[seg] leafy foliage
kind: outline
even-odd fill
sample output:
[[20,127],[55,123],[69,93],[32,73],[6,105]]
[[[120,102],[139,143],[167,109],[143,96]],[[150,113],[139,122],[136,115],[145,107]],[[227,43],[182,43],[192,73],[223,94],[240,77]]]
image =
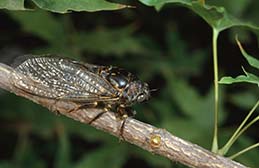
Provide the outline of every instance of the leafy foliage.
[[[229,77],[223,77],[219,82],[219,83],[224,84],[229,84],[243,82],[251,83],[256,84],[259,86],[259,77],[253,74],[248,72],[243,68],[245,75],[241,75],[235,78]],[[241,51],[243,55],[246,59],[250,66],[255,68],[258,69],[259,69],[259,60],[258,60],[255,58],[246,53],[246,52],[241,45],[241,44],[237,39],[237,42]]]
[[236,26],[246,26],[250,28],[254,29],[258,32],[259,28],[253,24],[247,23],[240,20],[234,17],[229,13],[226,11],[224,7],[220,6],[221,7],[210,5],[205,4],[198,1],[186,0],[164,0],[160,1],[152,0],[139,0],[144,4],[156,7],[156,9],[159,9],[166,4],[171,3],[175,3],[180,4],[192,10],[205,20],[208,24],[219,32],[231,27]]

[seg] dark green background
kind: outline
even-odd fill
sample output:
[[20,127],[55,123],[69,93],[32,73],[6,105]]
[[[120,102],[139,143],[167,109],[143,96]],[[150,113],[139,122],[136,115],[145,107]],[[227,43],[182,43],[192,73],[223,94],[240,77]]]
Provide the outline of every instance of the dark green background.
[[[136,118],[158,127],[164,128],[175,135],[200,145],[205,148],[210,149],[212,140],[213,126],[213,76],[211,44],[211,29],[202,19],[186,8],[174,5],[168,5],[159,12],[136,1],[130,1],[136,8],[113,11],[106,11],[91,13],[82,12],[78,13],[60,14],[51,13],[41,10],[23,12],[2,10],[0,14],[0,62],[11,63],[18,55],[53,53],[95,64],[120,66],[132,72],[148,83],[152,89],[158,89],[152,95],[151,100],[133,107],[137,112]],[[1,90],[0,95],[0,168],[43,168],[47,167],[60,168],[96,168],[103,167],[107,168],[152,167],[184,167],[179,164],[149,153],[100,131],[62,116],[58,116],[39,106],[22,98]],[[256,86],[244,84],[220,86],[220,126],[219,133],[220,145],[223,145],[256,101],[258,90]],[[240,39],[247,51],[256,56],[259,56],[256,38],[252,33],[242,29],[232,29],[223,32],[219,39],[218,45],[220,76],[227,75],[236,76],[242,73],[241,65],[247,67],[246,63],[233,39],[234,35],[238,32]],[[259,21],[258,9],[259,2],[240,1],[220,2],[235,16],[252,21]],[[230,155],[258,141],[258,123],[247,131],[230,150]],[[251,167],[256,167],[259,163],[259,150],[255,149],[235,159]]]

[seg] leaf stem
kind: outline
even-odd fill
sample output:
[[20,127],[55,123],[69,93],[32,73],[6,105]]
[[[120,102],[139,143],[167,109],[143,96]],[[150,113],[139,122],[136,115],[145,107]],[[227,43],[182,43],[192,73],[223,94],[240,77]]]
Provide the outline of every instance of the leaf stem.
[[237,140],[239,136],[241,136],[244,131],[245,131],[252,125],[259,120],[259,116],[258,116],[255,118],[250,122],[243,128],[241,129],[239,133],[238,133],[234,139],[235,142]]
[[217,153],[218,149],[218,100],[219,96],[218,81],[218,64],[217,47],[217,41],[219,33],[219,31],[217,29],[213,28],[213,37],[212,41],[213,55],[213,59],[214,77],[214,133],[212,145],[212,152]]
[[219,150],[219,154],[224,155],[228,152],[229,149],[238,138],[238,137],[242,135],[242,133],[246,130],[254,123],[259,120],[259,116],[254,119],[250,122],[244,127],[245,124],[256,109],[259,105],[259,100],[258,100],[251,110],[249,112],[246,117],[242,122],[238,128],[237,129],[232,136],[224,146],[223,148]]
[[228,158],[233,159],[242,154],[248,151],[257,147],[259,147],[259,143],[257,143],[255,144],[250,146],[244,149],[233,155]]

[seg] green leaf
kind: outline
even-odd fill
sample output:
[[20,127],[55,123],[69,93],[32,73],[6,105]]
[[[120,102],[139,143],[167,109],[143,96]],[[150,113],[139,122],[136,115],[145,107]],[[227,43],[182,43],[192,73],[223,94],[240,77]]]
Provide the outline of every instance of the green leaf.
[[29,135],[25,133],[25,134],[18,137],[14,157],[14,163],[20,167],[35,168],[42,168],[46,167],[46,165],[44,161],[37,155],[35,151],[36,151],[35,148],[33,148],[31,141],[28,136]]
[[246,52],[243,48],[239,40],[236,38],[236,40],[241,52],[242,52],[242,54],[246,59],[251,66],[255,68],[259,69],[259,60],[253,57]]
[[58,123],[58,127],[57,127],[59,139],[59,143],[58,150],[56,155],[55,166],[53,167],[58,168],[67,168],[71,167],[70,162],[70,145],[68,137],[67,132],[65,129],[64,125],[62,123]]
[[[259,86],[259,77],[253,74],[248,72],[243,68],[242,68],[245,74],[246,75],[240,75],[235,78],[227,76],[220,79],[219,83],[222,84],[230,84],[244,82],[256,84]],[[255,59],[255,58],[248,54],[247,53],[243,48],[241,44],[238,40],[236,37],[236,39],[237,43],[240,49],[242,54],[246,59],[251,66],[255,68],[259,69],[259,60]]]
[[[259,85],[259,77],[256,76],[252,74],[251,74],[248,76],[242,75],[238,76],[235,78],[233,78],[229,76],[221,78],[219,82],[221,84],[230,84],[244,82],[251,83]],[[251,75],[253,76],[250,76]]]
[[254,29],[258,31],[259,27],[256,26],[250,23],[247,23],[240,20],[234,17],[227,12],[224,7],[213,6],[204,4],[199,2],[200,1],[184,0],[159,0],[161,1],[155,0],[138,0],[148,6],[154,6],[155,8],[159,10],[163,5],[170,3],[174,3],[182,5],[192,10],[205,20],[208,24],[219,32],[231,27],[236,26],[245,26]]
[[[207,95],[203,96],[196,91],[198,90],[194,88],[189,84],[185,81],[177,78],[178,79],[170,79],[170,84],[169,89],[168,89],[172,96],[172,99],[177,103],[184,114],[189,117],[190,120],[200,126],[207,127],[205,128],[209,129],[213,127],[213,121],[214,117],[213,112],[214,97],[213,93],[213,89],[210,89],[210,90]],[[219,104],[220,111],[223,111],[223,102],[224,97],[222,95]],[[220,124],[223,121],[224,117],[222,114],[219,119]]]
[[103,55],[113,54],[114,55],[119,56],[121,57],[126,55],[124,54],[143,54],[147,52],[147,49],[143,46],[141,42],[138,38],[133,36],[134,29],[131,25],[126,27],[114,29],[104,29],[106,28],[98,29],[90,32],[79,32],[76,39],[77,39],[76,43],[77,43],[79,48],[86,50],[87,52],[96,53]]
[[17,167],[10,162],[3,160],[5,161],[0,160],[0,168],[13,168]]
[[208,24],[219,32],[231,27],[236,26],[251,26],[252,28],[252,25],[247,24],[232,16],[226,11],[224,7],[220,7],[205,5],[204,6],[199,3],[195,2],[194,1],[190,7],[190,8],[204,19]]
[[184,5],[190,5],[192,1],[193,0],[139,0],[139,1],[148,6],[153,6],[157,9],[159,9],[164,5],[168,3],[178,3]]
[[64,26],[55,18],[49,13],[44,11],[30,12],[26,11],[22,11],[20,12],[9,12],[10,16],[21,24],[23,30],[27,32],[35,35],[45,40],[50,43],[56,43],[54,44],[63,43],[67,40],[65,40],[66,35],[64,32]]
[[121,168],[125,160],[125,150],[123,150],[122,146],[117,144],[113,146],[107,146],[96,149],[92,152],[91,153],[87,153],[75,166],[72,167],[77,168],[92,168],[96,167],[115,168]]
[[[166,35],[167,44],[169,51],[168,55],[169,59],[165,60],[165,67],[166,65],[172,67],[173,67],[173,71],[174,71],[185,76],[188,75],[197,75],[203,69],[201,68],[206,60],[207,53],[203,50],[194,50],[190,52],[189,50],[189,46],[187,46],[186,42],[181,39],[183,39],[178,32],[173,30],[169,29]],[[159,57],[159,61],[163,60]]]
[[258,98],[258,93],[254,91],[253,92],[249,91],[245,91],[243,92],[235,93],[231,95],[230,100],[233,103],[237,106],[242,108],[249,109],[252,107],[253,107],[255,101],[256,102]]
[[172,166],[172,162],[168,159],[158,155],[154,155],[150,154],[151,153],[140,148],[135,148],[129,147],[131,156],[133,156],[139,159],[142,159],[146,161],[146,164],[147,162],[149,166],[145,166],[143,167],[158,168],[171,168],[175,166]]
[[21,29],[27,33],[34,35],[43,40],[49,44],[40,48],[36,48],[30,52],[34,54],[51,53],[60,54],[64,56],[75,57],[79,57],[80,53],[80,50],[77,50],[77,44],[72,43],[75,33],[76,32],[71,31],[70,26],[70,22],[69,18],[64,16],[56,17],[49,12],[39,10],[34,12],[30,11],[21,11],[9,12],[8,14],[21,25]]
[[[172,82],[172,94],[174,99],[180,106],[180,107],[184,113],[188,116],[197,118],[201,114],[198,114],[204,110],[202,110],[199,108],[203,106],[202,98],[197,92],[194,88],[192,88],[189,84],[182,80],[179,80],[179,78],[176,82],[176,79],[173,84]],[[210,113],[209,111],[208,113]]]
[[16,10],[25,10],[24,5],[24,0],[0,0],[0,9]]
[[101,131],[97,130],[93,127],[89,126],[86,125],[75,121],[65,117],[61,117],[62,124],[64,125],[67,132],[67,134],[71,134],[76,136],[80,136],[81,138],[86,140],[86,141],[95,143],[96,142],[103,142],[107,143],[111,141],[117,141],[118,139],[111,135]]
[[[177,136],[193,142],[199,143],[201,140],[200,136],[201,137],[205,133],[209,136],[211,130],[211,126],[208,130],[208,127],[205,127],[190,119],[182,118],[173,116],[175,117],[173,119],[171,116],[171,118],[163,120],[162,127],[167,129],[168,131],[172,132]],[[186,134],[186,130],[188,130],[188,134]]]
[[105,0],[62,0],[56,1],[58,0],[33,0],[34,3],[39,7],[45,10],[48,10],[54,12],[62,13],[66,13],[70,11],[78,11],[78,12],[82,11],[86,11],[91,12],[105,10],[114,10],[126,8],[127,6],[122,4],[114,3],[109,2]]
[[[115,3],[109,2],[105,0],[57,0],[32,0],[39,8],[50,11],[60,13],[67,13],[71,11],[79,11],[77,12],[84,11],[91,12],[105,10],[116,10],[125,8],[130,6],[117,3]],[[27,10],[24,6],[24,0],[1,0],[0,3],[0,8],[3,8],[11,10]]]
[[245,11],[250,4],[251,6],[251,1],[245,0],[218,0],[216,1],[208,1],[205,3],[212,5],[219,6],[223,6],[230,12],[236,15],[240,15],[239,16],[244,12],[245,12]]

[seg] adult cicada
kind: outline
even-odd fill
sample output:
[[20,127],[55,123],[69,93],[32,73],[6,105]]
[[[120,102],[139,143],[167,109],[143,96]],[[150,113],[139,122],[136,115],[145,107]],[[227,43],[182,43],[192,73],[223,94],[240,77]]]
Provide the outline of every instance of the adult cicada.
[[127,114],[130,108],[129,107],[135,103],[141,102],[148,99],[150,96],[150,91],[147,83],[142,82],[133,74],[121,68],[110,66],[102,66],[89,64],[64,58],[55,57],[49,56],[23,57],[27,58],[19,61],[20,63],[14,67],[16,72],[26,77],[26,80],[21,79],[14,82],[14,86],[30,94],[56,100],[66,100],[76,102],[85,106],[108,109],[118,112],[120,116]]

